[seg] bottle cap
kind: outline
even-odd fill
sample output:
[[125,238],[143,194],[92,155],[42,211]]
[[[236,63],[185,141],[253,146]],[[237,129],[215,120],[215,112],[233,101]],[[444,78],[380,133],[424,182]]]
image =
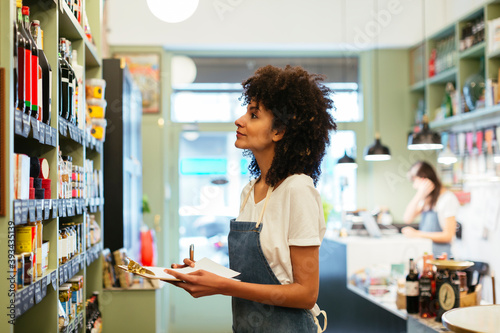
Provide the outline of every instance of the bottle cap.
[[18,8],[22,8],[22,0],[16,0],[16,7]]
[[38,20],[33,20],[32,23],[33,24],[31,25],[40,26],[40,21]]
[[22,14],[25,15],[29,15],[29,7],[27,6],[23,6],[22,9]]

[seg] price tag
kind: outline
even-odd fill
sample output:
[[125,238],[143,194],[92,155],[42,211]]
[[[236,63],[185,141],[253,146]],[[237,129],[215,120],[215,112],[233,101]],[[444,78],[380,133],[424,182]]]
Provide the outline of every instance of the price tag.
[[69,324],[67,328],[67,332],[69,333],[73,333],[74,326],[74,322],[73,322],[69,323]]
[[60,199],[59,202],[59,216],[62,217],[66,217],[66,199]]
[[29,203],[29,200],[21,200],[22,209],[21,218],[21,223],[23,224],[28,222]]
[[25,113],[23,113],[23,136],[27,138],[29,136],[30,130],[30,116]]
[[76,209],[76,214],[78,215],[82,214],[82,208],[81,201],[80,199],[76,199],[75,201]]
[[45,144],[45,134],[46,124],[39,122],[39,141],[41,144]]
[[64,265],[64,281],[68,281],[70,277],[70,271],[69,271],[71,267],[71,264],[67,265]]
[[65,266],[64,265],[59,267],[59,285],[62,285],[66,280],[65,281],[64,268]]
[[46,276],[42,278],[41,283],[40,290],[41,288],[41,295],[43,299],[46,295],[47,291],[48,278],[49,280],[50,276]]
[[34,295],[35,293],[35,285],[33,284],[31,284],[27,289],[28,292],[27,299],[29,306],[28,304],[28,309],[35,305]]
[[44,200],[42,199],[37,199],[36,202],[36,220],[43,220],[43,208]]
[[21,291],[20,291],[15,294],[15,317],[18,318],[22,313],[22,300]]
[[14,200],[14,221],[15,225],[22,224],[22,204],[21,200]]
[[59,132],[62,136],[64,132],[63,131],[63,124],[64,122],[62,118],[58,118],[59,120]]
[[21,111],[16,109],[15,111],[14,120],[14,124],[15,134],[19,135],[23,135],[23,114]]
[[36,201],[32,199],[33,200],[28,200],[29,206],[29,218],[30,222],[35,222],[36,220]]
[[58,204],[59,200],[57,199],[53,199],[52,202],[52,211],[53,213],[52,218],[57,218],[58,216]]
[[48,145],[52,145],[52,128],[50,126],[46,126],[45,131],[45,143]]
[[44,219],[47,220],[50,218],[51,200],[49,199],[45,199],[44,202]]
[[92,263],[91,253],[89,251],[86,256],[87,267],[88,266]]
[[39,281],[35,283],[34,288],[35,304],[36,304],[40,303],[43,297],[42,298],[41,285],[41,281]]
[[51,130],[52,136],[51,143],[53,147],[56,147],[57,145],[57,130],[54,128],[52,128],[52,132]]
[[52,272],[50,277],[53,289],[56,290],[57,288],[57,270],[55,270]]
[[79,263],[75,260],[74,261],[72,264],[72,276],[73,276],[77,274],[79,269],[78,268],[79,264],[78,266]]
[[74,199],[71,199],[67,200],[67,206],[68,216],[74,216],[75,214],[75,201]]
[[34,139],[37,140],[39,140],[39,131],[38,122],[35,118],[31,117],[32,134]]

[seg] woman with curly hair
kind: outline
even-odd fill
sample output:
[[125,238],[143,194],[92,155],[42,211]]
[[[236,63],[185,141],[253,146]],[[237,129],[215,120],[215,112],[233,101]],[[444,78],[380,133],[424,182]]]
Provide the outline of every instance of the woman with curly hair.
[[[320,195],[315,187],[321,173],[320,166],[329,142],[329,132],[336,129],[336,124],[327,110],[334,106],[329,97],[331,91],[321,83],[322,76],[310,74],[302,68],[289,66],[282,68],[266,66],[257,70],[254,75],[242,83],[244,101],[247,106],[247,112],[234,122],[237,128],[235,145],[252,158],[249,169],[254,178],[242,189],[240,215],[231,221],[228,240],[230,267],[239,272],[238,281],[223,278],[205,271],[183,274],[170,270],[166,271],[183,281],[174,284],[186,290],[194,297],[218,294],[232,296],[233,332],[323,332],[316,317],[321,313],[327,315],[316,305],[319,289],[319,248],[326,229]],[[193,266],[193,262],[186,258],[183,264]]]

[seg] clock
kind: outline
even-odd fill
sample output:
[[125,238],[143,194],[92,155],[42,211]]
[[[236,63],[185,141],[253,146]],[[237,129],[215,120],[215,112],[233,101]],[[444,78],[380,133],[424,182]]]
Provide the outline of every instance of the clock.
[[441,285],[439,290],[438,293],[438,299],[440,308],[445,312],[453,308],[454,308],[456,297],[455,289],[453,287],[449,282],[446,282]]

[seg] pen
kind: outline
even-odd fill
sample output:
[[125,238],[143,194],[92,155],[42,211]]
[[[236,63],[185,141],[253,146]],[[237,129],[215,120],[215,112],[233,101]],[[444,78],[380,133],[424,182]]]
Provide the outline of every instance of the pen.
[[190,260],[193,261],[194,261],[194,244],[191,244],[189,248],[189,252]]

